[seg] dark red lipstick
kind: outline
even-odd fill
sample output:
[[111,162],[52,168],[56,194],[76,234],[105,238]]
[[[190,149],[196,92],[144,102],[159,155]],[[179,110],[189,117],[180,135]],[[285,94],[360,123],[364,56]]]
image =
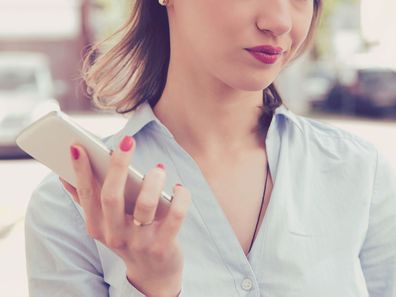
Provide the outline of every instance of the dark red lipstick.
[[266,64],[274,64],[278,59],[284,51],[281,47],[274,47],[270,45],[262,45],[255,47],[245,49],[249,52],[258,60]]

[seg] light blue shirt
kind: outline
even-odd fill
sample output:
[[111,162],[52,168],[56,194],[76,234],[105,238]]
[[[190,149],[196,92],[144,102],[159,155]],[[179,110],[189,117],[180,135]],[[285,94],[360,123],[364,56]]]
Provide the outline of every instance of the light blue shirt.
[[[132,164],[143,174],[160,162],[165,164],[167,172],[165,191],[172,194],[172,186],[179,181],[191,191],[193,202],[179,235],[185,259],[182,296],[193,297],[235,297],[239,296],[272,297],[396,297],[396,176],[384,156],[371,144],[345,131],[327,124],[295,114],[283,105],[277,108],[271,122],[266,140],[267,153],[273,181],[272,194],[264,219],[250,253],[246,257],[232,228],[196,162],[175,140],[171,133],[155,116],[147,102],[133,114],[123,129],[104,141],[109,148],[114,148],[125,135],[134,135],[137,145]],[[82,210],[64,189],[55,174],[50,174],[34,191],[26,216],[26,251],[30,297],[78,296],[143,297],[127,280],[125,265],[115,253],[87,235]]]

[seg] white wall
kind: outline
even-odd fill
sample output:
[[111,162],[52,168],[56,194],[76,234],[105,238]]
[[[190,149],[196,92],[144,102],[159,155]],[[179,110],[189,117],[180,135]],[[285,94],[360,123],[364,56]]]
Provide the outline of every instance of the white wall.
[[396,0],[361,0],[362,4],[361,8],[362,14],[361,22],[362,26],[362,32],[364,37],[367,41],[378,42],[384,45],[394,47],[392,48],[396,49],[396,37],[395,33],[396,23]]

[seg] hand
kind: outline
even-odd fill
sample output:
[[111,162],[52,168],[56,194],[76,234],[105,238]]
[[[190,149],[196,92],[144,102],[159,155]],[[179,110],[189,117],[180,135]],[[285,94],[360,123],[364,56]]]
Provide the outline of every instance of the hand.
[[[150,170],[145,176],[141,190],[136,201],[133,216],[126,213],[125,208],[124,188],[127,176],[128,167],[136,145],[132,137],[126,136],[112,155],[109,168],[102,186],[93,174],[86,151],[80,145],[72,145],[71,151],[73,166],[77,180],[77,187],[75,188],[64,180],[60,179],[66,189],[77,203],[84,209],[86,220],[87,231],[90,237],[101,242],[112,250],[123,259],[127,268],[127,278],[139,291],[148,296],[177,296],[181,286],[183,263],[183,257],[180,244],[177,239],[177,235],[186,216],[191,200],[190,192],[183,186],[177,185],[173,188],[174,196],[167,215],[160,220],[153,221],[161,192],[163,188],[166,176],[165,170],[159,166]],[[133,218],[143,223],[154,221],[151,225],[139,226],[135,225]]]

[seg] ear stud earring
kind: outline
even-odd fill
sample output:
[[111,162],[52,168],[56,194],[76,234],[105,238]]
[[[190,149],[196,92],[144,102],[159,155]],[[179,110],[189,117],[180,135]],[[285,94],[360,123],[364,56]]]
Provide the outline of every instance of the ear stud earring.
[[159,4],[163,6],[167,6],[167,5],[169,2],[169,0],[159,0]]

